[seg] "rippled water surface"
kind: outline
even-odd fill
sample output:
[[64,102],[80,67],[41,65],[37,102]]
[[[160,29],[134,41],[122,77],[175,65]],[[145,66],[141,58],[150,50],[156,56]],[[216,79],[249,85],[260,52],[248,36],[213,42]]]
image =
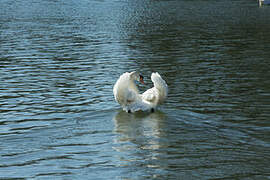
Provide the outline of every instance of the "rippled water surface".
[[[270,46],[270,6],[258,7],[256,0],[190,0],[173,0],[169,1],[157,0],[78,0],[57,1],[53,0],[1,0],[0,15],[0,179],[195,179],[270,179]],[[116,80],[122,73],[138,69],[145,77],[146,85],[139,87],[142,92],[153,85],[150,79],[151,72],[158,71],[169,84],[169,98],[155,113],[141,113],[130,114],[123,112],[113,98],[112,88]]]

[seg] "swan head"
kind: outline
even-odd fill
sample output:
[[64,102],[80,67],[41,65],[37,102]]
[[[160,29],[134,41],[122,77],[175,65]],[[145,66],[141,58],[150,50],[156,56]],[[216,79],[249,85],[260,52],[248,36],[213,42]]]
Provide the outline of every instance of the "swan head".
[[130,78],[131,80],[135,80],[143,84],[144,84],[144,79],[143,81],[144,77],[142,75],[135,71],[134,71],[130,73]]

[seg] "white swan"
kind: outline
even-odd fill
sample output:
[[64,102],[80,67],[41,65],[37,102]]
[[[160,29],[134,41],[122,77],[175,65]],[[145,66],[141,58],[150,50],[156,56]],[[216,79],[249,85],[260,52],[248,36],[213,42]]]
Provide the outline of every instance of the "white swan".
[[154,83],[154,87],[150,89],[149,89],[142,94],[140,94],[138,89],[135,83],[135,81],[139,81],[144,84],[143,77],[139,73],[134,71],[135,72],[128,73],[130,72],[127,72],[121,75],[115,84],[113,90],[114,95],[116,102],[118,102],[122,107],[124,111],[129,112],[133,112],[141,110],[144,111],[150,110],[153,111],[157,106],[158,105],[164,102],[164,101],[167,97],[168,92],[168,88],[166,83],[161,77],[158,73],[152,73],[151,78],[152,82]]

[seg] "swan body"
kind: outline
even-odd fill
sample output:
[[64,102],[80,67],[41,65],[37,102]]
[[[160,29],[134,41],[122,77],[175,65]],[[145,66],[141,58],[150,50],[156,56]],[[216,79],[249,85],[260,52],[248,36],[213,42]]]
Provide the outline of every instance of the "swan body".
[[151,77],[152,83],[153,81],[154,87],[150,89],[149,89],[142,94],[140,94],[138,89],[135,83],[135,81],[139,81],[143,83],[142,77],[139,73],[134,71],[135,72],[128,73],[130,72],[127,72],[121,75],[115,84],[113,90],[114,95],[116,102],[118,102],[122,107],[124,111],[129,112],[133,112],[141,110],[144,111],[151,110],[155,109],[158,105],[164,102],[167,97],[168,91],[168,87],[166,83],[156,71],[156,73],[152,73]]

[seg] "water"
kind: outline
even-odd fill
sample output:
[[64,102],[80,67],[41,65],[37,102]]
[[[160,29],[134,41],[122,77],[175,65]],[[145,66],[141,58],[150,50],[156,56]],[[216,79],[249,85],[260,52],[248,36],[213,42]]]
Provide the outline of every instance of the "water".
[[[15,0],[1,0],[0,13],[0,172],[0,179],[261,179],[270,179],[269,155],[270,151],[270,61],[270,8],[266,6],[259,8],[255,0],[221,1],[205,0],[192,1],[130,0],[101,1],[87,0],[75,1],[31,0],[27,1]],[[125,71],[139,70],[145,77],[146,86],[139,86],[141,92],[151,87],[150,75],[152,71],[158,71],[169,84],[169,97],[165,104],[155,113],[142,113],[128,114],[122,111],[114,100],[112,93],[112,87],[119,76]]]

